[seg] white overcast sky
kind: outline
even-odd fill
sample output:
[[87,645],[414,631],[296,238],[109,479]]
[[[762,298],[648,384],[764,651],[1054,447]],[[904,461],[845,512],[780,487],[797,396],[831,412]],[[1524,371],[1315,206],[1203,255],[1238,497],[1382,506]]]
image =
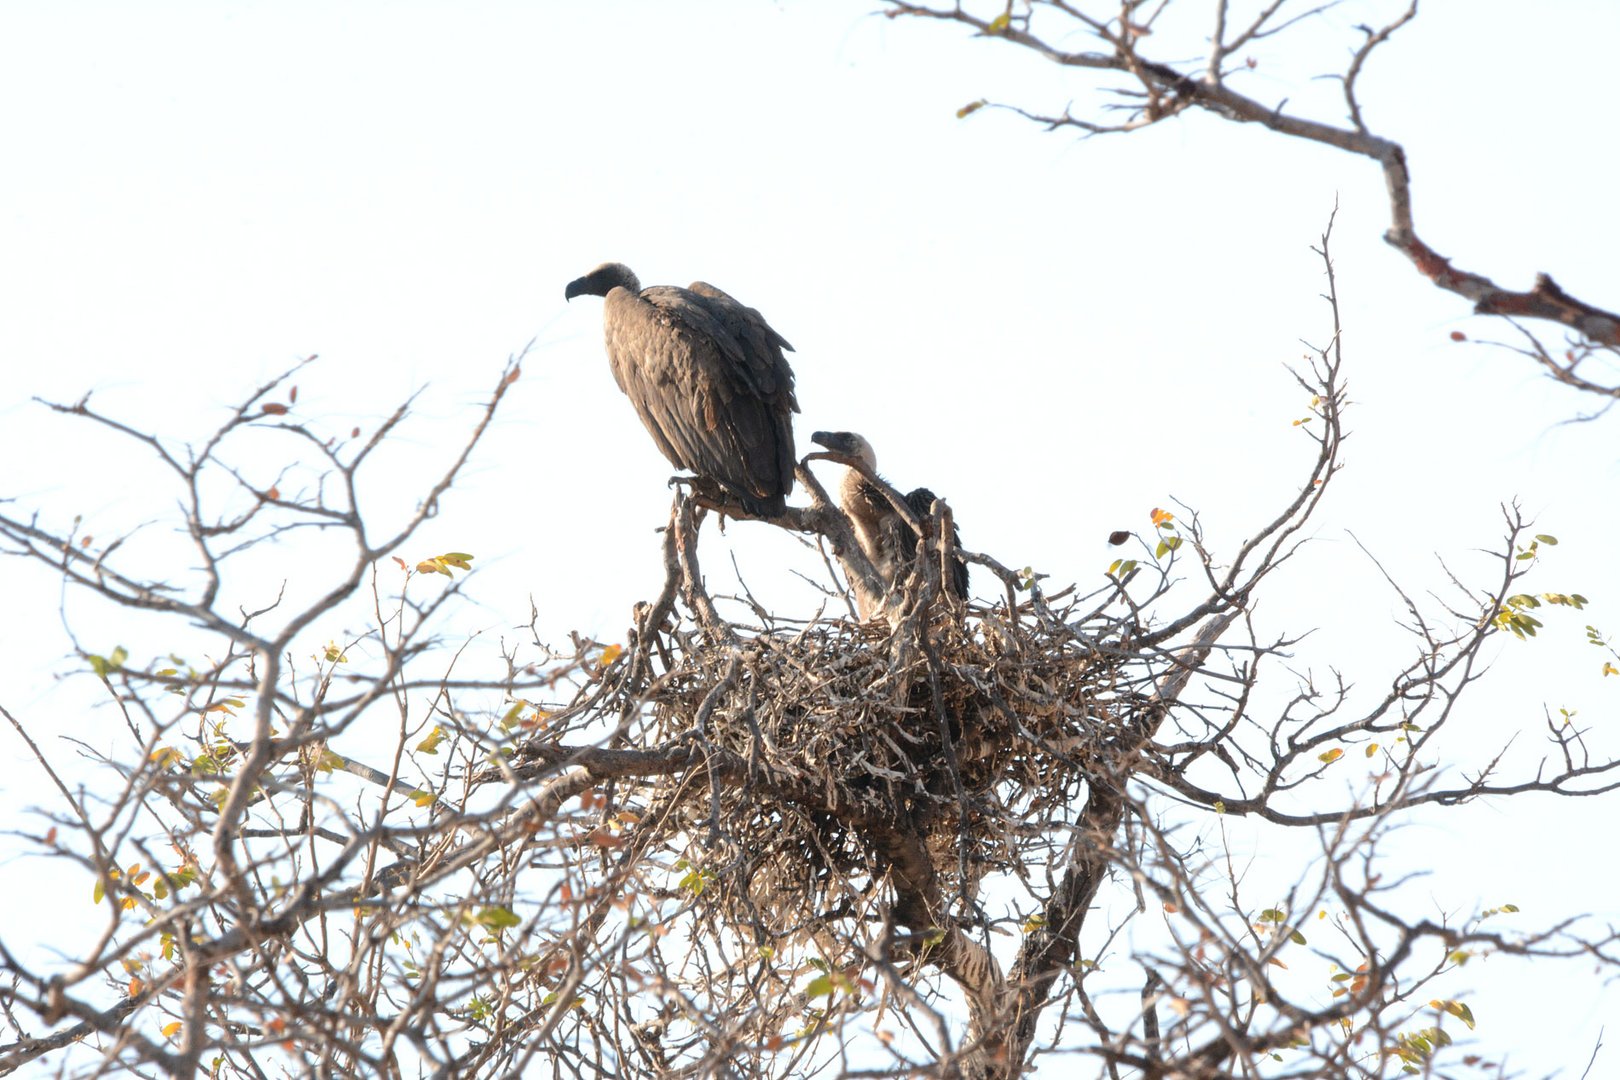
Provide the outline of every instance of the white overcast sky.
[[[380,513],[408,511],[422,488],[416,467],[450,452],[509,355],[536,341],[497,429],[413,556],[457,549],[477,554],[485,627],[526,622],[532,594],[548,630],[621,638],[631,604],[655,591],[669,471],[613,383],[601,349],[599,300],[562,301],[563,284],[606,258],[627,261],[647,284],[709,280],[758,308],[797,348],[801,453],[818,427],[862,430],[897,485],[927,484],[951,500],[968,546],[1064,580],[1093,581],[1115,555],[1102,541],[1175,497],[1200,510],[1214,546],[1228,551],[1273,514],[1307,459],[1293,421],[1306,403],[1282,367],[1329,333],[1314,244],[1334,204],[1354,434],[1312,552],[1260,607],[1271,631],[1320,628],[1295,659],[1299,669],[1337,667],[1376,694],[1409,647],[1390,626],[1399,604],[1347,535],[1351,531],[1417,594],[1442,585],[1437,552],[1462,573],[1487,574],[1504,500],[1516,499],[1563,543],[1538,586],[1592,597],[1587,615],[1551,616],[1546,640],[1502,646],[1493,680],[1475,702],[1480,737],[1535,747],[1542,704],[1576,710],[1616,746],[1618,680],[1602,683],[1582,623],[1620,633],[1620,582],[1609,550],[1620,528],[1618,420],[1563,424],[1593,405],[1537,377],[1526,360],[1447,337],[1507,336],[1425,282],[1379,238],[1388,216],[1375,164],[1198,116],[1128,137],[1084,141],[987,111],[959,121],[955,109],[981,96],[1084,114],[1100,99],[1084,77],[952,28],[875,17],[872,0],[597,3],[6,3],[0,12],[0,495],[109,537],[174,509],[125,447],[30,402],[94,394],[101,407],[176,437],[203,437],[250,388],[310,353],[322,358],[299,375],[301,416],[314,425],[374,424],[408,393],[427,387],[395,464],[376,491]],[[1620,7],[1609,0],[1431,0],[1363,76],[1368,123],[1408,146],[1420,232],[1460,265],[1524,288],[1537,270],[1598,305],[1620,306],[1613,71]],[[1434,914],[1515,901],[1538,926],[1579,910],[1620,918],[1593,829],[1616,805],[1541,800],[1419,822],[1413,855],[1434,865]],[[1614,994],[1552,992],[1533,969],[1501,962],[1478,976],[1482,1046],[1530,1069],[1578,1075]],[[37,730],[97,739],[110,715],[80,712],[42,673],[67,667],[70,650],[47,574],[12,562],[0,642],[3,703]],[[1340,68],[1358,23],[1386,20],[1399,4],[1351,2],[1263,49],[1240,88],[1338,122],[1335,85],[1310,76]],[[707,567],[720,574],[731,546],[760,595],[794,597],[784,563],[814,569],[791,543],[747,524],[705,535]],[[6,735],[0,797],[13,812],[48,800],[21,745]],[[165,649],[87,604],[72,610],[88,648]],[[31,913],[4,897],[8,942]]]

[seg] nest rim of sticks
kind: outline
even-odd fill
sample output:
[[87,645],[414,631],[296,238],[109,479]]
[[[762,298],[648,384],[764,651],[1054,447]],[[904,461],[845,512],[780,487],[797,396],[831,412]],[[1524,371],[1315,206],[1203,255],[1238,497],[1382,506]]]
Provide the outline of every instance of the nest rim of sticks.
[[[1080,600],[1050,607],[1037,589],[1020,602],[1011,571],[969,552],[1009,584],[1007,604],[962,604],[939,589],[939,559],[918,558],[917,571],[891,593],[885,619],[820,616],[806,623],[768,617],[747,632],[723,619],[702,585],[696,550],[698,500],[678,495],[665,539],[666,589],[656,604],[640,606],[629,660],[613,692],[622,718],[615,744],[674,750],[675,767],[614,778],[612,800],[636,811],[635,849],[703,870],[695,881],[706,903],[723,903],[766,943],[794,937],[842,912],[862,911],[924,933],[948,919],[959,925],[982,923],[978,883],[989,874],[1025,875],[1052,852],[1094,776],[1157,724],[1150,666],[1125,642],[1135,623],[1076,614]],[[951,534],[947,508],[935,504],[941,527],[918,530],[928,546]],[[812,521],[813,529],[839,546],[838,523]],[[811,514],[830,509],[814,490]]]

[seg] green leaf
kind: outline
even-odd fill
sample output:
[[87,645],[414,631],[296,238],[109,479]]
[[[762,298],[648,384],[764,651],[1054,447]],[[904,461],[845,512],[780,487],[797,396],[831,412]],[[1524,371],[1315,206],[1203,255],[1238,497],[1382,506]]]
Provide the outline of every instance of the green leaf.
[[990,34],[999,34],[1004,32],[1008,27],[1010,23],[1010,12],[1005,12],[995,17],[986,27],[985,33]]
[[1537,542],[1552,546],[1557,546],[1559,542],[1554,536],[1546,534],[1536,534],[1534,538]]
[[499,930],[511,928],[521,924],[521,918],[509,908],[502,906],[491,906],[482,908],[474,915],[474,920],[478,925],[494,930]]
[[1435,1000],[1430,1002],[1431,1006],[1458,1018],[1471,1030],[1475,1027],[1474,1017],[1467,1005],[1461,1002],[1447,999],[1443,1001]]

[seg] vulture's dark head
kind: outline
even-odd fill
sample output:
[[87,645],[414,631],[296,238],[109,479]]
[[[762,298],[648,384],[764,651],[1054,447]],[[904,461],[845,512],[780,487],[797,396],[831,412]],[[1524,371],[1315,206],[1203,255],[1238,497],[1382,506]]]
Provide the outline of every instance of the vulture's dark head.
[[870,443],[858,433],[843,431],[833,432],[819,431],[812,434],[811,441],[834,453],[859,460],[864,463],[869,470],[875,471],[876,466],[875,453]]
[[580,295],[593,295],[605,297],[614,287],[623,287],[632,292],[640,292],[639,280],[633,272],[622,263],[608,262],[597,267],[588,274],[569,283],[565,291],[565,301]]

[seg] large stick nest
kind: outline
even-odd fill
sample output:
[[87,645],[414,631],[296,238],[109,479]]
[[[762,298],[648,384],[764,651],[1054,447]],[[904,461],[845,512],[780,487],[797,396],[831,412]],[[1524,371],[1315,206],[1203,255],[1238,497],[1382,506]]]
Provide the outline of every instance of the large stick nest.
[[[665,626],[656,642],[667,672],[642,691],[643,746],[686,744],[694,748],[687,771],[619,788],[617,798],[656,811],[639,826],[659,830],[658,843],[700,869],[704,899],[722,898],[766,937],[792,936],[844,915],[890,910],[895,875],[917,886],[921,875],[957,918],[974,919],[978,882],[987,874],[1016,874],[1051,857],[1055,819],[1068,819],[1093,770],[1107,769],[1123,733],[1142,730],[1152,703],[1127,685],[1130,650],[1098,648],[1097,640],[1044,605],[968,609],[939,600],[895,625],[830,617],[786,626],[771,620],[747,634],[715,635],[694,626]],[[931,866],[902,866],[907,848]]]

